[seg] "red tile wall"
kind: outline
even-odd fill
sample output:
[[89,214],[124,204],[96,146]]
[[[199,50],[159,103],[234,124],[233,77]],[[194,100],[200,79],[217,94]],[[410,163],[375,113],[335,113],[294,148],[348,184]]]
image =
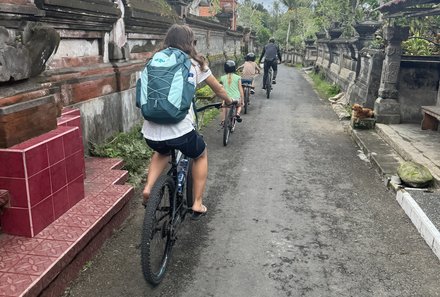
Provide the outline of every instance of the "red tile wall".
[[84,198],[84,187],[85,163],[79,110],[71,109],[65,111],[58,120],[58,128],[40,136],[16,145],[7,149],[0,149],[0,189],[8,190],[10,194],[10,205],[0,216],[0,223],[3,231],[9,234],[32,237],[36,235],[78,202]]

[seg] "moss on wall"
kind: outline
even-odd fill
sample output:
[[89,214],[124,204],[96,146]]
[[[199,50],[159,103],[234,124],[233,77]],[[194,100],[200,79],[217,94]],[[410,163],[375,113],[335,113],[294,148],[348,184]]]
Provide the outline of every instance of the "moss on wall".
[[168,4],[166,0],[127,0],[128,5],[134,9],[135,9],[155,14],[159,14],[161,16],[167,16],[173,18],[173,19],[177,17],[177,16],[173,8]]

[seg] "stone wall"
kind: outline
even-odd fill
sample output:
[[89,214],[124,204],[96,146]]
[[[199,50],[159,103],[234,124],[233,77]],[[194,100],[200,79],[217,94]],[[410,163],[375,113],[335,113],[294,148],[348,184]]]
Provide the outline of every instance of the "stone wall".
[[305,59],[305,53],[300,51],[292,50],[293,51],[283,52],[282,55],[282,59],[284,63],[293,64],[291,65],[299,64],[303,64],[303,63]]
[[439,89],[440,73],[440,59],[437,57],[419,57],[403,56],[402,59],[398,82],[399,97],[401,121],[411,123],[420,123],[422,119],[421,106],[434,106],[440,104],[437,98]]
[[346,90],[347,95],[351,103],[357,103],[369,108],[373,108],[375,100],[378,98],[378,93],[384,56],[383,51],[371,49],[362,49],[360,52],[360,63],[354,63],[357,69],[358,69],[356,78],[350,82]]
[[[329,81],[339,85],[346,94],[347,99],[350,104],[357,103],[370,108],[374,108],[377,100],[382,95],[379,91],[383,74],[383,68],[385,53],[383,49],[376,49],[362,48],[366,44],[357,38],[349,39],[330,39],[324,38],[317,41],[318,54],[315,64],[316,68],[325,75]],[[422,116],[420,107],[424,105],[436,105],[439,91],[440,67],[440,60],[435,57],[403,57],[401,62],[397,80],[394,84],[397,89],[398,112],[400,118],[399,122],[406,123],[420,123]]]
[[[16,104],[39,99],[37,92],[52,95],[51,107],[57,108],[59,114],[62,107],[74,107],[81,111],[85,147],[91,142],[98,143],[119,131],[126,131],[142,119],[135,105],[135,94],[134,87],[140,72],[151,53],[161,41],[170,25],[176,22],[186,23],[193,28],[197,41],[197,49],[207,56],[215,73],[219,74],[225,58],[240,59],[243,46],[243,34],[229,31],[225,26],[197,17],[189,16],[183,20],[176,12],[181,8],[172,7],[164,1],[116,0],[73,1],[61,0],[24,0],[20,1],[0,0],[0,13],[8,18],[0,18],[0,26],[5,27],[12,39],[20,39],[27,24],[38,23],[55,29],[60,38],[57,51],[48,59],[45,71],[39,75],[17,82],[5,82],[0,85],[0,108],[11,110],[10,105]],[[34,96],[28,96],[30,91]]]

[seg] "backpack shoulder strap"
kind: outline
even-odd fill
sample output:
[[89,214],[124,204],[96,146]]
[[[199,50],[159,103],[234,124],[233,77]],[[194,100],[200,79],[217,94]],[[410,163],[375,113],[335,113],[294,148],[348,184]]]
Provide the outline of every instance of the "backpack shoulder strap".
[[195,85],[197,88],[198,80],[198,76],[197,65],[194,63],[193,62],[190,58],[189,61],[190,59],[190,68],[191,66],[194,67],[195,71]]

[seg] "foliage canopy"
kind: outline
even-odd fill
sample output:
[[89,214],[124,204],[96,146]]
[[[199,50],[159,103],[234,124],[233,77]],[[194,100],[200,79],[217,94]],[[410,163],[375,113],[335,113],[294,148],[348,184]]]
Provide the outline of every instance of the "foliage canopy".
[[[381,16],[377,9],[380,4],[380,0],[274,0],[270,9],[253,0],[241,0],[238,10],[238,25],[249,28],[257,35],[257,44],[265,44],[272,35],[283,48],[302,48],[304,39],[315,38],[316,32],[328,32],[330,28],[338,26],[343,30],[342,37],[351,37],[357,35],[352,25],[368,20],[380,20]],[[439,54],[440,47],[434,43],[440,43],[440,16],[431,16],[430,17],[408,18],[397,18],[390,21],[397,24],[409,26],[411,35],[410,39],[403,44],[405,53],[415,55],[426,55]]]

